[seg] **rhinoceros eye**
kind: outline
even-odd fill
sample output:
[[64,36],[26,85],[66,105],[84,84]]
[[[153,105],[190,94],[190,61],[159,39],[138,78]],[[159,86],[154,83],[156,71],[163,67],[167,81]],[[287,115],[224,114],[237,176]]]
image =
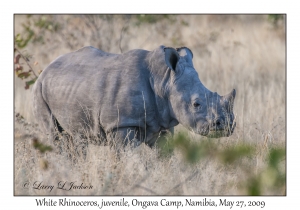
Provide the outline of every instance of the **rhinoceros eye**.
[[196,102],[194,102],[193,105],[195,108],[200,108],[201,107],[200,103]]

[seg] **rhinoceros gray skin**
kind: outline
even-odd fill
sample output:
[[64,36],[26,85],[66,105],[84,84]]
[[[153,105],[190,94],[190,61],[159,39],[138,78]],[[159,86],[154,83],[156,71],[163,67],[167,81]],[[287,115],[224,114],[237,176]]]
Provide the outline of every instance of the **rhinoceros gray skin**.
[[56,133],[64,131],[71,135],[79,134],[124,145],[130,142],[138,145],[143,142],[150,146],[154,145],[160,133],[172,128],[180,123],[188,129],[203,136],[214,137],[228,136],[232,134],[235,124],[233,109],[233,103],[235,96],[235,90],[225,96],[220,96],[216,93],[209,90],[202,84],[192,62],[193,56],[192,51],[185,47],[175,49],[168,47],[161,46],[153,51],[138,49],[121,54],[111,54],[89,46],[61,56],[55,60],[41,73],[33,87],[33,108],[35,117],[43,132],[53,138],[57,138]]

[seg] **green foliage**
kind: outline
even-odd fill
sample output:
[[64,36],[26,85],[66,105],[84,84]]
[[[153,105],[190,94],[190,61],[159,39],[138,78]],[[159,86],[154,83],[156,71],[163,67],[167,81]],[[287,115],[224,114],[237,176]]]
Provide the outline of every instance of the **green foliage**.
[[199,143],[188,140],[183,134],[179,134],[173,139],[169,139],[159,142],[158,146],[160,149],[160,154],[161,154],[165,157],[166,157],[172,154],[175,149],[179,149],[182,153],[188,163],[196,163],[202,158],[204,158],[210,155],[213,151],[216,145],[213,142],[209,141],[203,141]]
[[174,15],[162,14],[141,14],[139,15],[134,15],[134,16],[136,20],[136,25],[139,26],[143,24],[154,24],[158,22],[163,20],[167,20],[171,23],[174,22]]
[[29,77],[30,76],[30,72],[21,72],[23,73],[19,73],[18,76],[19,78],[24,79],[25,77],[25,79]]
[[158,142],[157,140],[157,146],[159,149],[159,156],[163,158],[165,158],[170,157],[171,153],[172,155],[174,151],[174,146],[173,139],[161,138],[161,140],[160,138]]
[[[22,23],[23,32],[16,35],[14,40],[15,42],[15,53],[17,53],[15,57],[14,62],[16,66],[15,68],[15,72],[18,78],[23,79],[21,80],[30,79],[27,81],[25,81],[25,89],[29,89],[31,85],[33,85],[38,78],[29,62],[32,56],[28,54],[22,53],[17,49],[22,49],[26,47],[30,42],[37,42],[44,43],[44,35],[47,31],[51,32],[56,32],[60,29],[60,25],[54,21],[46,15],[37,16],[29,15],[28,14],[26,23]],[[25,71],[25,63],[27,67],[27,71]],[[38,64],[36,61],[34,65]],[[41,73],[41,70],[38,71]],[[26,61],[24,62],[21,61]]]
[[254,196],[260,195],[262,194],[261,191],[261,184],[263,183],[261,183],[259,178],[257,177],[252,177],[247,180],[246,185],[247,195]]
[[26,86],[25,84],[25,89],[29,89],[30,85],[33,85],[37,79],[38,78],[34,78],[30,80],[25,82]]
[[[42,143],[36,138],[33,138],[32,141],[32,146],[37,150],[41,153],[39,154],[44,154],[46,152],[50,152],[54,149],[50,146]],[[48,160],[44,158],[40,158],[39,162],[40,168],[44,170],[48,169],[49,165],[49,161]]]
[[276,27],[277,26],[279,21],[280,21],[281,19],[282,21],[284,16],[281,14],[270,14],[268,15],[268,19],[271,23],[272,21],[272,24]]
[[283,148],[271,148],[270,153],[268,159],[268,173],[272,175],[274,177],[274,181],[269,185],[273,185],[280,186],[284,184],[285,184],[286,176],[285,171],[283,171],[280,165],[281,162],[285,160],[286,154],[285,149]]
[[[19,50],[15,48],[15,52],[17,52],[17,54],[14,59],[14,62],[16,66],[15,68],[15,72],[18,78],[19,78],[22,80],[29,78],[29,80],[27,81],[25,81],[25,89],[29,89],[31,85],[33,85],[36,80],[37,80],[38,76],[34,73],[33,69],[29,63],[27,63],[31,60],[28,58],[32,57],[30,55],[26,55],[22,54]],[[27,64],[28,70],[26,71],[24,71],[24,66],[23,68],[24,63],[20,62],[23,60]],[[37,63],[38,62],[34,63],[37,64]]]
[[23,35],[19,34],[18,33],[15,37],[15,43],[17,46],[17,47],[21,49],[27,46],[28,42],[31,40],[34,35],[34,32],[28,27],[23,24],[25,31],[24,29]]
[[189,26],[188,22],[187,22],[183,20],[182,19],[181,24],[184,26]]
[[19,32],[15,37],[15,43],[18,48],[21,49],[25,48],[30,42],[39,42],[43,44],[44,44],[44,36],[45,32],[52,32],[50,33],[56,32],[61,29],[60,24],[54,21],[46,15],[38,16],[29,15],[28,14],[26,23],[22,23],[23,31],[21,34]]
[[230,147],[223,149],[225,150],[220,151],[219,157],[220,161],[221,161],[226,164],[232,164],[236,161],[244,157],[245,157],[249,156],[253,154],[254,150],[253,146],[252,146],[245,144],[239,144],[234,147]]
[[50,19],[46,17],[48,16],[41,16],[41,17],[37,19],[34,23],[34,25],[41,29],[45,29],[51,31],[51,32],[55,32],[59,30],[60,29],[60,25],[56,22],[49,20]]
[[223,146],[217,145],[215,140],[211,139],[202,140],[198,142],[190,140],[186,135],[180,134],[173,138],[159,142],[158,146],[160,153],[164,157],[170,156],[175,150],[179,150],[182,154],[187,164],[195,164],[206,159],[214,159],[219,164],[225,167],[234,167],[235,170],[240,169],[245,176],[245,181],[241,181],[238,184],[240,190],[244,190],[248,195],[261,195],[266,191],[270,191],[278,189],[285,190],[286,180],[285,170],[281,163],[285,158],[285,149],[280,147],[274,147],[270,148],[269,153],[266,157],[266,165],[262,170],[258,172],[254,165],[249,164],[251,160],[257,158],[258,150],[257,146],[244,143],[239,143],[235,145]]
[[280,162],[285,159],[285,150],[282,148],[271,148],[267,159],[267,163],[268,163],[266,167],[262,172],[257,175],[250,174],[250,177],[245,185],[247,190],[248,195],[252,195],[256,196],[258,195],[262,195],[263,189],[275,190],[276,189],[281,189],[285,191],[286,177],[285,172],[284,170],[280,168]]
[[51,146],[46,145],[40,142],[39,142],[37,138],[34,138],[33,141],[33,147],[42,153],[44,153],[48,151],[49,151],[49,152],[53,150]]
[[269,164],[268,165],[273,168],[277,168],[280,161],[284,158],[285,158],[285,150],[282,148],[271,148],[270,151],[268,161]]
[[245,144],[240,144],[233,147],[229,147],[224,149],[220,149],[214,140],[210,139],[199,141],[201,142],[192,141],[182,134],[180,134],[172,139],[170,139],[159,142],[158,147],[160,148],[160,152],[165,157],[173,153],[174,150],[177,149],[182,153],[188,163],[196,163],[202,159],[211,157],[217,158],[222,162],[226,164],[232,164],[236,161],[242,158],[253,154],[254,150],[252,146]]

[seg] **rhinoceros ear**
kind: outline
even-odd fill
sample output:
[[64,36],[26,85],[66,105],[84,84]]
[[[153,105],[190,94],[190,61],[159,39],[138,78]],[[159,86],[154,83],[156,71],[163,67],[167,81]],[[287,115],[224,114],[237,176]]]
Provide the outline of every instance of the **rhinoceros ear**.
[[181,48],[176,48],[176,50],[177,50],[179,55],[183,57],[187,55],[188,53],[191,57],[191,60],[193,58],[193,54],[191,50],[189,48],[185,47],[179,47]]
[[174,71],[175,71],[177,63],[180,57],[178,53],[174,48],[170,48],[166,47],[165,49],[164,47],[165,57],[165,61],[167,66]]

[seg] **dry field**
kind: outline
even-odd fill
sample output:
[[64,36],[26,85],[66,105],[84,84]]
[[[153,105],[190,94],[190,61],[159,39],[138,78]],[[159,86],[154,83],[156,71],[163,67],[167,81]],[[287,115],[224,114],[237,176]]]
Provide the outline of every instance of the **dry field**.
[[[115,158],[115,152],[108,147],[89,144],[86,150],[86,157],[77,154],[76,161],[70,160],[70,153],[73,158],[76,151],[75,146],[64,139],[63,143],[66,148],[61,153],[57,147],[43,154],[34,147],[33,138],[47,145],[53,145],[51,141],[42,136],[31,114],[30,90],[24,90],[24,81],[15,76],[14,102],[15,107],[14,144],[14,195],[244,195],[251,194],[251,186],[261,195],[286,195],[285,182],[276,185],[278,172],[284,173],[286,166],[285,156],[280,158],[276,170],[270,166],[270,157],[274,147],[285,150],[286,140],[286,63],[285,20],[278,20],[275,25],[267,15],[187,15],[165,16],[122,16],[46,15],[34,15],[30,17],[23,15],[15,15],[15,36],[19,33],[25,38],[28,34],[22,24],[29,25],[34,34],[24,48],[18,48],[22,53],[32,55],[29,62],[37,72],[45,67],[54,59],[60,55],[90,45],[109,52],[118,53],[138,48],[152,50],[161,45],[176,47],[187,46],[194,52],[194,65],[199,74],[201,82],[209,89],[223,95],[235,88],[237,92],[234,110],[237,117],[237,126],[233,135],[227,138],[211,139],[194,135],[181,126],[176,127],[175,134],[182,133],[194,144],[211,141],[215,153],[210,156],[205,156],[192,163],[186,160],[183,151],[175,147],[174,153],[162,158],[158,148],[151,149],[144,145],[136,149],[127,148],[120,154],[120,158]],[[231,149],[238,148],[242,143],[254,149],[251,154],[243,155],[232,163],[225,163],[220,157]],[[63,190],[56,187],[60,181],[80,185],[93,186],[92,189]],[[54,189],[34,189],[34,185],[53,185]]]

